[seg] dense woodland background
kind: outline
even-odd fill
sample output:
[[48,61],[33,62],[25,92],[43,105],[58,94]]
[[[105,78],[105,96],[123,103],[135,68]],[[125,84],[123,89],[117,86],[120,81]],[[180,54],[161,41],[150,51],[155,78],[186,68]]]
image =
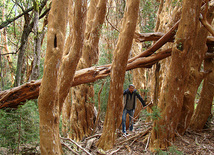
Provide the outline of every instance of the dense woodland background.
[[[176,137],[180,137],[180,141],[186,141],[181,137],[192,133],[201,135],[205,130],[209,133],[206,137],[211,144],[204,145],[201,153],[210,154],[214,153],[213,117],[214,75],[214,64],[213,57],[214,37],[213,20],[214,2],[210,0],[137,0],[133,2],[129,0],[81,0],[77,1],[69,0],[56,1],[40,0],[1,0],[0,5],[0,101],[0,153],[21,153],[29,151],[40,154],[59,154],[62,150],[66,153],[71,152],[82,152],[78,145],[68,145],[67,140],[74,140],[84,147],[83,143],[87,138],[96,135],[90,152],[95,154],[110,150],[116,153],[123,147],[116,147],[121,136],[120,129],[123,105],[121,92],[132,82],[149,105],[146,111],[138,104],[135,114],[136,122],[136,133],[130,136],[136,138],[128,147],[124,144],[124,150],[121,154],[134,153],[132,146],[136,141],[137,154],[157,152],[161,154],[174,153],[181,154],[186,150],[177,149],[173,143]],[[141,150],[137,145],[143,146],[150,149]],[[189,154],[195,154],[194,150]]]

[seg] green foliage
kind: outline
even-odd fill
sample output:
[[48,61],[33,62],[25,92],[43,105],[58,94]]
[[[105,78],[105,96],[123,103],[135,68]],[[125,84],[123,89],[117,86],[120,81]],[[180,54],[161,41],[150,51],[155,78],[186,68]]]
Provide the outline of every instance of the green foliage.
[[141,0],[140,7],[140,20],[142,19],[142,21],[140,21],[140,30],[142,32],[153,32],[153,30],[155,26],[155,24],[156,16],[159,4],[156,0],[143,0],[142,2]]
[[4,147],[10,149],[10,150],[14,150],[19,146],[22,144],[28,144],[32,143],[36,144],[39,143],[39,117],[37,103],[34,101],[28,101],[25,105],[21,106],[17,109],[16,110],[12,109],[10,109],[0,110],[0,147]]
[[161,119],[161,114],[160,110],[157,106],[153,106],[152,109],[153,112],[151,113],[147,113],[147,117],[149,117],[153,120],[151,121],[155,121],[159,119],[160,117]]
[[167,148],[169,149],[166,151],[164,151],[160,149],[156,150],[158,155],[183,155],[183,153],[181,151],[177,150],[176,146],[173,145]]

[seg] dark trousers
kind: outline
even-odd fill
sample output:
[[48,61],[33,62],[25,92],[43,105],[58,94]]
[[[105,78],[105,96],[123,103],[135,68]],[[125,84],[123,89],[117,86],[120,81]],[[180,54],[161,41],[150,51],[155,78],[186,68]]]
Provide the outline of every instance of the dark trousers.
[[134,115],[134,109],[130,110],[125,109],[123,110],[122,121],[122,132],[125,133],[126,133],[126,118],[127,112],[129,115],[129,130],[132,131],[133,129],[133,119],[132,119]]

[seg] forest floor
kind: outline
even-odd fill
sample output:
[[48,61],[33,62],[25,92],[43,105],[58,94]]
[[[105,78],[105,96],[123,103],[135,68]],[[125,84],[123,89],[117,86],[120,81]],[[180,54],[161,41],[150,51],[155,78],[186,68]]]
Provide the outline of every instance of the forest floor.
[[[99,154],[114,155],[143,155],[141,154],[150,155],[156,154],[165,155],[171,154],[174,155],[180,154],[191,155],[214,155],[214,121],[212,121],[210,127],[200,132],[187,131],[183,136],[177,135],[174,142],[172,144],[168,149],[164,151],[162,150],[158,150],[158,153],[153,153],[149,151],[149,140],[151,135],[150,133],[152,124],[150,123],[146,123],[143,121],[139,121],[134,124],[134,127],[135,131],[130,133],[130,131],[126,137],[124,137],[120,130],[119,132],[118,130],[118,136],[116,140],[115,145],[113,149],[106,152],[102,150],[98,150],[95,145],[99,138],[101,134],[101,130],[97,131],[97,133],[96,134],[92,136],[87,138],[81,143],[83,148],[87,148],[87,150],[89,150],[91,154],[95,155]],[[65,153],[69,155],[69,152]]]
[[[168,149],[164,151],[160,150],[156,154],[160,154],[164,155],[171,154],[176,155],[174,154],[196,155],[214,155],[214,122],[211,122],[211,126],[209,128],[205,129],[199,133],[194,132],[190,131],[187,131],[183,136],[177,135],[174,142],[172,144]],[[150,136],[151,124],[145,123],[139,121],[134,125],[135,131],[131,133],[130,134],[129,132],[127,137],[123,137],[121,132],[118,134],[118,138],[116,140],[115,147],[107,152],[104,153],[108,154],[123,155],[139,155],[143,154],[148,155],[155,154],[151,152],[149,150],[149,143],[148,139],[150,139]],[[94,154],[98,154],[95,145],[93,145],[91,149],[93,155]],[[98,152],[101,154],[105,152],[100,151]],[[95,140],[94,144],[96,143],[97,140]]]
[[[172,144],[168,149],[164,151],[162,150],[158,150],[157,149],[158,153],[154,153],[150,152],[149,147],[149,141],[151,134],[150,132],[152,127],[152,123],[146,123],[140,119],[134,123],[134,132],[128,132],[128,136],[124,137],[121,131],[117,131],[118,135],[113,149],[106,152],[102,150],[97,149],[96,144],[101,135],[103,125],[104,124],[100,123],[96,133],[93,135],[84,139],[83,141],[78,143],[75,145],[73,140],[69,139],[62,139],[63,149],[65,155],[78,154],[88,155],[84,151],[89,152],[93,155],[101,154],[112,155],[152,155],[156,154],[165,155],[175,155],[179,154],[190,155],[214,155],[214,118],[210,123],[210,127],[200,132],[195,132],[187,130],[183,136],[177,135],[174,142]],[[29,155],[39,155],[39,143],[37,146],[31,145],[33,146],[27,146],[19,153]],[[7,152],[2,154],[13,155]],[[2,151],[0,147],[0,155]]]

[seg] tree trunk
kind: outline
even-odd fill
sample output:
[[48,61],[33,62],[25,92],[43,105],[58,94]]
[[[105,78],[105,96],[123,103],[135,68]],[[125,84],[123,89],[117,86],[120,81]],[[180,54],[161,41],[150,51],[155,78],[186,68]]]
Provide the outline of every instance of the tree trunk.
[[[146,85],[147,81],[146,80],[146,69],[144,68],[138,68],[133,70],[133,83],[136,87],[136,88],[141,96],[144,98],[147,94],[146,93]],[[134,121],[138,120],[139,117],[143,106],[142,106],[141,102],[137,99],[137,103],[136,108],[134,112],[134,118],[133,122]],[[141,48],[139,44],[135,42],[133,44],[132,52],[133,56],[134,56],[138,55],[141,51]],[[129,125],[128,125],[129,123],[129,118],[127,114],[126,122],[126,126],[128,129]]]
[[70,123],[71,107],[71,91],[70,89],[69,93],[66,98],[63,105],[62,110],[62,131],[63,137],[67,137],[68,135]]
[[197,31],[199,20],[199,16],[201,4],[201,0],[184,0],[183,3],[181,20],[179,24],[178,30],[176,34],[176,38],[172,52],[172,60],[170,65],[169,70],[166,76],[166,80],[164,81],[160,96],[160,100],[158,106],[161,111],[161,118],[154,122],[151,136],[150,147],[151,151],[155,151],[157,149],[164,149],[169,146],[174,139],[180,114],[182,108],[183,102],[184,91],[186,87],[186,81],[188,77],[190,69],[189,60],[193,51],[192,47],[194,44],[195,37],[197,36],[198,30]]
[[111,70],[111,74],[110,89],[107,108],[104,125],[103,132],[97,144],[98,147],[107,150],[112,148],[114,144],[115,140],[115,134],[116,128],[118,128],[120,124],[120,118],[122,115],[122,110],[123,89],[123,85],[125,74],[126,67],[128,59],[129,53],[131,49],[133,39],[138,15],[139,4],[139,0],[134,1],[130,0],[126,0],[126,10],[124,14],[123,22],[121,32],[119,36],[118,43],[116,48],[114,52],[114,58]]
[[24,60],[24,54],[27,46],[28,38],[29,35],[33,27],[33,23],[30,24],[30,21],[31,19],[29,14],[26,14],[24,15],[25,19],[24,28],[21,39],[21,44],[19,50],[17,64],[16,74],[14,86],[19,86],[21,83],[23,75],[20,73],[22,73],[22,69]]
[[[181,115],[177,129],[177,130],[179,133],[179,134],[183,135],[190,123],[190,121],[194,111],[194,103],[196,94],[199,86],[204,77],[208,74],[200,72],[202,61],[203,61],[207,50],[206,41],[206,40],[208,33],[207,29],[202,25],[197,36],[196,37],[195,44],[193,48],[194,53],[193,51],[192,57],[190,61],[191,68],[190,75],[188,80],[186,89],[184,94],[182,112],[181,110]],[[210,7],[207,18],[207,19],[211,24],[211,22],[213,18],[213,12],[214,6],[213,6],[211,7]],[[210,113],[208,112],[207,112],[205,113]],[[207,60],[206,58],[205,61]]]
[[[14,86],[18,86],[22,83],[20,82],[23,81],[22,77],[23,77],[22,73],[22,69],[24,60],[24,55],[27,45],[28,41],[28,37],[32,30],[34,26],[34,21],[30,22],[31,18],[31,16],[27,13],[25,13],[24,16],[25,21],[24,28],[21,39],[21,44],[19,50],[17,63],[17,67],[15,81]],[[41,3],[39,10],[40,13],[46,4],[48,0],[43,0]]]
[[44,66],[44,73],[43,78],[41,84],[40,92],[38,101],[40,118],[40,144],[41,154],[61,154],[61,146],[59,136],[59,106],[57,102],[58,92],[57,86],[58,80],[58,74],[64,48],[64,42],[66,34],[66,23],[68,1],[64,0],[58,1],[60,0],[54,0],[52,3],[52,7],[49,16],[49,21],[47,41],[47,48]]
[[40,54],[41,50],[42,42],[43,39],[45,34],[46,25],[44,22],[43,29],[40,33],[38,29],[39,15],[39,8],[38,1],[36,0],[34,0],[34,28],[33,26],[34,34],[34,58],[32,68],[31,75],[29,79],[29,81],[33,80],[37,80],[39,76],[40,72],[39,67],[40,69]]
[[212,70],[212,71],[204,80],[203,87],[201,92],[200,99],[197,106],[193,116],[192,117],[190,125],[190,129],[197,131],[198,130],[202,130],[204,126],[208,119],[208,118],[211,114],[212,107],[214,94],[214,73],[213,69],[214,67],[214,63],[213,59],[205,59],[204,64],[204,70],[207,71]]
[[[85,85],[80,85],[72,88],[72,113],[70,121],[71,124],[70,129],[73,132],[70,132],[69,136],[73,139],[78,141],[82,140],[84,136],[88,136],[91,134],[94,124],[94,117],[95,117],[93,97],[94,97],[94,89],[92,85],[91,85],[83,84]],[[78,70],[90,67],[98,62],[99,51],[98,48],[98,44],[100,36],[100,32],[103,24],[106,12],[106,5],[107,1],[105,0],[91,0],[89,8],[87,14],[87,21],[84,41],[83,50],[83,54],[81,59],[78,64]],[[81,118],[82,119],[77,119],[77,118]]]

